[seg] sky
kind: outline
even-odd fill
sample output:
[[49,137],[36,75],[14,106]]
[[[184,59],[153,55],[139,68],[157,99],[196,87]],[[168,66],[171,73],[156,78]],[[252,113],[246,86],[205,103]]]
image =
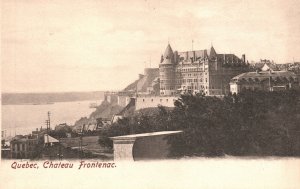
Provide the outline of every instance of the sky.
[[43,1],[35,0],[2,0],[1,5],[1,92],[55,92],[78,91],[120,90],[138,78],[138,73],[142,73],[145,67],[158,67],[160,57],[169,42],[174,50],[183,51],[192,50],[192,39],[194,50],[206,49],[213,45],[217,53],[233,53],[240,57],[245,52],[247,60],[271,59],[278,63],[300,61],[300,2],[296,0],[187,0],[183,1],[155,0],[118,1],[84,0],[47,0]]

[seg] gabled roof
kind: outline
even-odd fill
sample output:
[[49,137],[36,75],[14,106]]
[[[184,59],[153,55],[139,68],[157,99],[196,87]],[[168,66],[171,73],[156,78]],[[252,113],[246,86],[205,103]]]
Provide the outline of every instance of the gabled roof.
[[47,134],[45,134],[44,137],[44,143],[57,143],[60,142],[56,139],[52,137]]
[[265,63],[263,67],[260,69],[263,71],[270,71],[268,70],[274,71]]

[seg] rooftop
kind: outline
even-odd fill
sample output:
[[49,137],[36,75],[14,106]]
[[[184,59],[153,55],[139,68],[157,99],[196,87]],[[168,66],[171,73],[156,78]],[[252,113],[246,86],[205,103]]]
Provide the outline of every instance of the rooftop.
[[232,78],[232,80],[236,80],[249,79],[249,78],[254,79],[261,79],[270,78],[268,77],[277,78],[275,77],[290,79],[288,78],[293,78],[293,79],[297,78],[297,75],[295,73],[287,71],[271,71],[273,72],[267,71],[261,71],[259,72],[249,72],[243,73]]

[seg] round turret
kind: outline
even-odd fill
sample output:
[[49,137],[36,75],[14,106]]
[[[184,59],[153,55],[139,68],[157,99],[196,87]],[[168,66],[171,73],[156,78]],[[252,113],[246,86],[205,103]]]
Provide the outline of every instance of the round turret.
[[175,95],[176,90],[175,87],[175,59],[173,51],[170,45],[169,43],[165,51],[165,52],[162,57],[161,64],[159,64],[160,82],[160,95],[164,96]]

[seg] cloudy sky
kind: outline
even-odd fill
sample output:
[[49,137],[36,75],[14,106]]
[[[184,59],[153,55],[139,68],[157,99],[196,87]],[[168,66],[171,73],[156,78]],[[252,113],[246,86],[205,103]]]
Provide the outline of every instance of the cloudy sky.
[[1,7],[1,46],[2,92],[43,92],[116,90],[124,88],[127,84],[135,80],[143,70],[147,66],[157,67],[161,55],[165,49],[169,40],[172,48],[180,51],[191,50],[192,46],[191,40],[194,40],[194,49],[202,49],[209,48],[212,43],[218,53],[233,53],[239,56],[244,53],[249,61],[264,58],[271,59],[279,63],[300,61],[300,4],[298,0],[207,0],[163,1],[139,0],[133,1],[69,0],[50,0],[46,1],[32,0],[21,0],[17,1],[3,0]]

